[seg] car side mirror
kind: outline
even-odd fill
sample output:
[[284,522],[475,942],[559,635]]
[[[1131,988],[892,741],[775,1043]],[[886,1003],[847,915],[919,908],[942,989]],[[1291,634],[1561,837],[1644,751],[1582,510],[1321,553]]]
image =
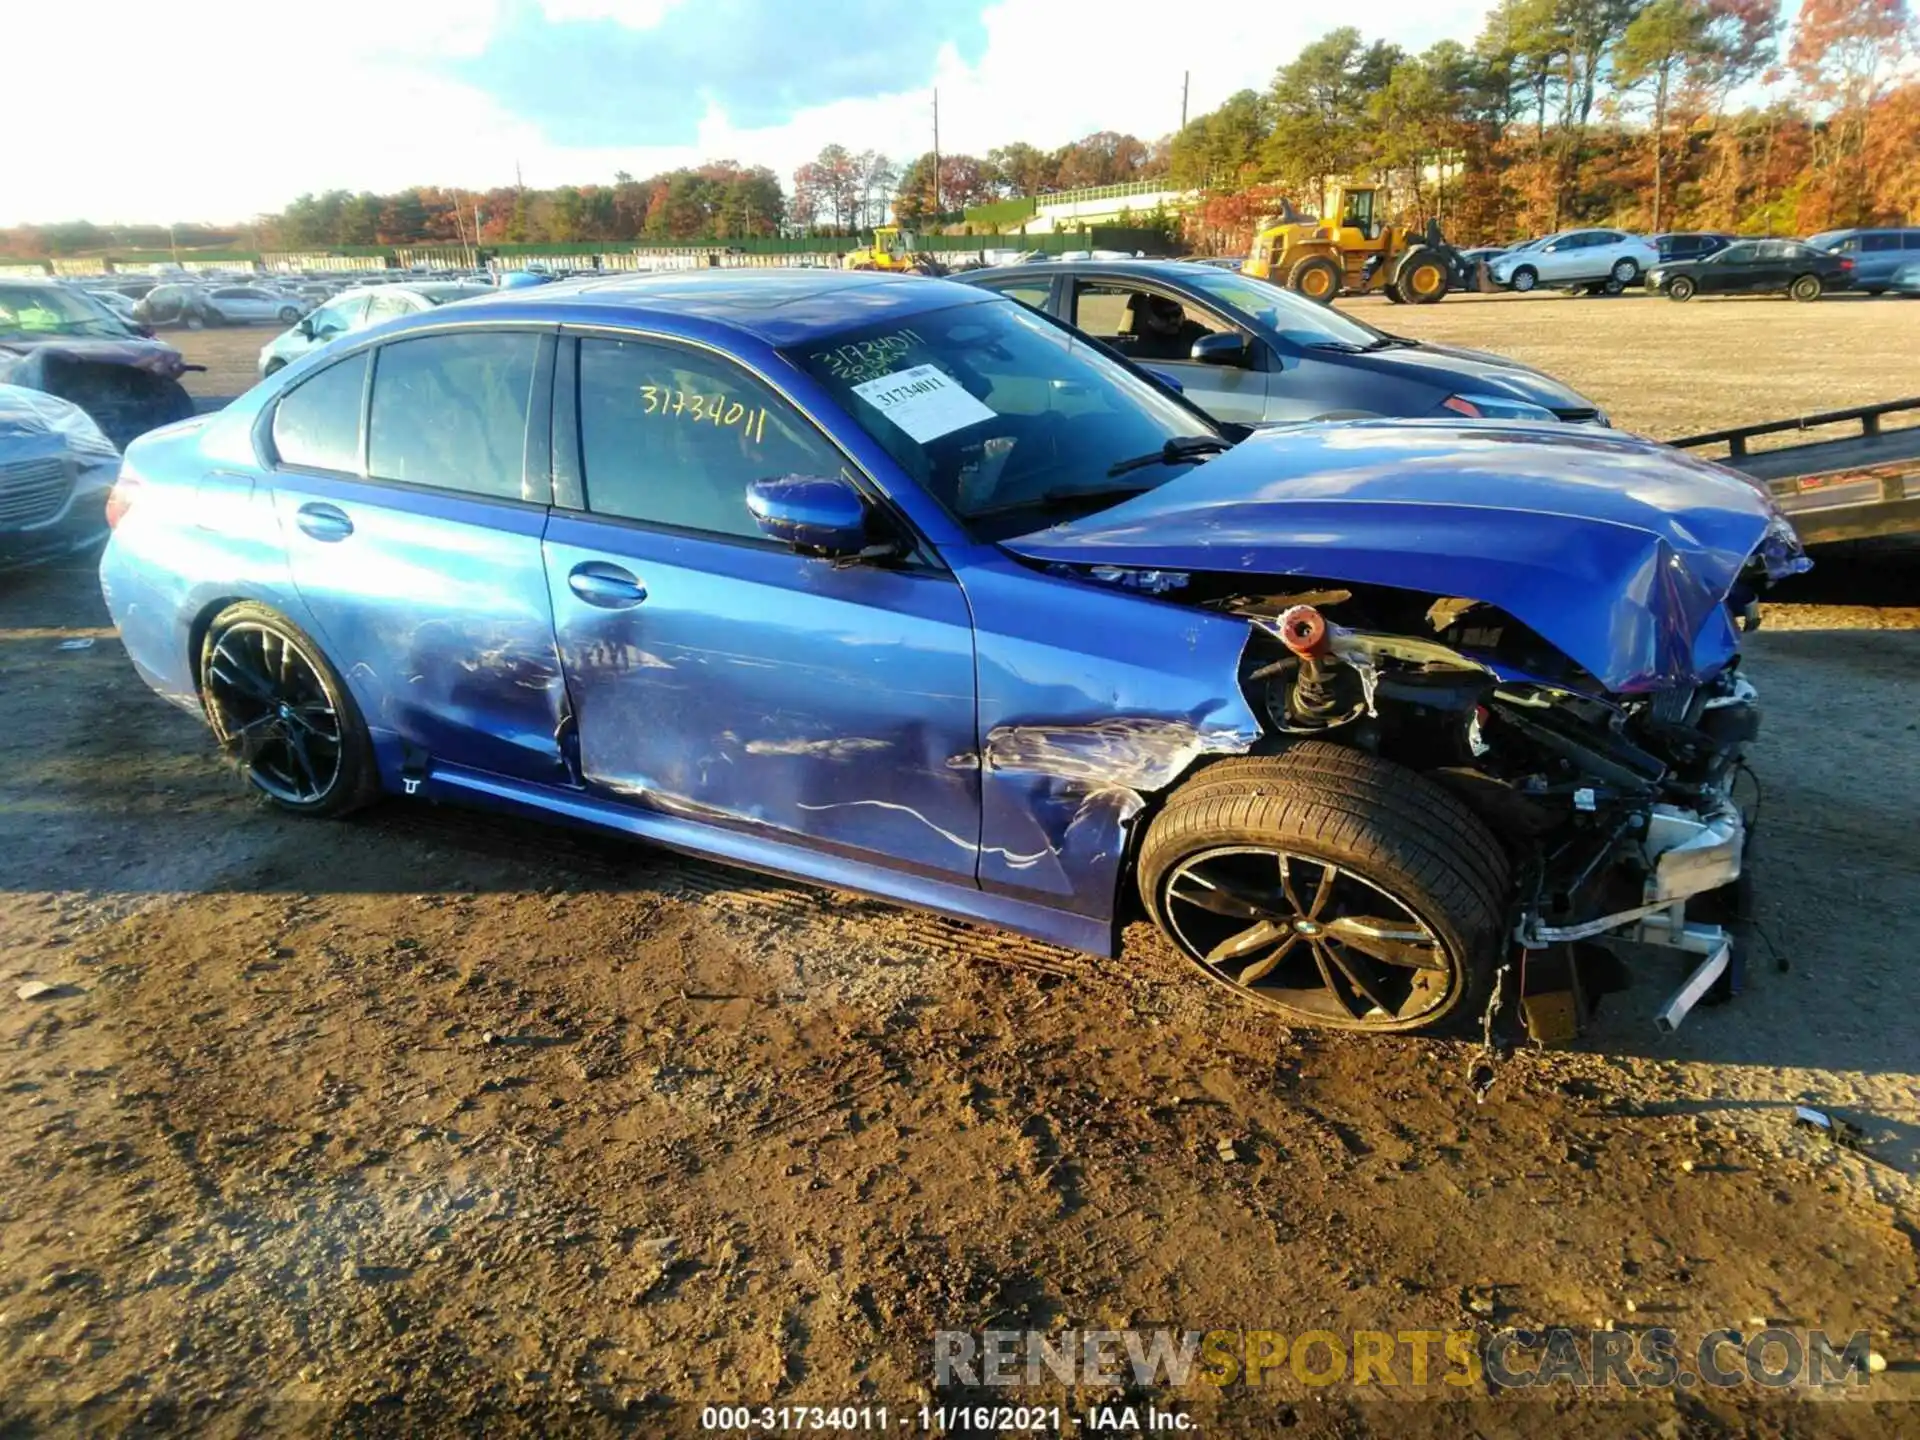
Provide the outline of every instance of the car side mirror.
[[747,486],[746,504],[762,534],[804,552],[832,558],[852,558],[868,552],[870,507],[867,498],[845,476],[788,475],[755,480]]
[[1236,334],[1215,332],[1200,336],[1192,344],[1189,358],[1196,363],[1213,365],[1236,366],[1245,363],[1247,344],[1244,338]]

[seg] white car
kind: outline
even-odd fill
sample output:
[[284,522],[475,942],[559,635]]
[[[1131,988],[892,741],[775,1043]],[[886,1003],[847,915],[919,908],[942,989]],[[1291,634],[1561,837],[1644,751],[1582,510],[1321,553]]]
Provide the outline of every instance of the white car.
[[104,501],[119,471],[119,453],[84,410],[66,399],[24,387],[0,383],[0,559],[19,560],[65,552],[105,536]]
[[267,377],[303,355],[341,335],[405,315],[418,313],[449,303],[494,293],[490,286],[445,282],[427,282],[348,290],[325,303],[263,347],[258,360],[259,377]]
[[310,303],[300,297],[257,286],[228,285],[216,287],[203,293],[206,304],[220,319],[229,324],[265,322],[294,323],[312,308]]
[[1639,283],[1647,271],[1659,263],[1658,248],[1648,239],[1612,229],[1586,229],[1558,232],[1501,254],[1488,261],[1488,273],[1495,284],[1523,293],[1539,288],[1586,288],[1593,292],[1622,289]]

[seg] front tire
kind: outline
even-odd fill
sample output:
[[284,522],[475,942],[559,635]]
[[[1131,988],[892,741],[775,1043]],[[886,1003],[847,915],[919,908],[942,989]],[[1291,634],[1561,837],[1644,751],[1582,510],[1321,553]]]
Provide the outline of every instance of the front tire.
[[1531,266],[1522,266],[1512,273],[1509,280],[1509,288],[1518,293],[1530,293],[1538,283],[1537,271]]
[[1823,291],[1822,282],[1817,275],[1807,274],[1795,278],[1787,291],[1794,300],[1802,302],[1812,302],[1821,298]]
[[262,604],[243,602],[222,609],[207,629],[199,661],[201,700],[220,748],[238,762],[252,787],[278,808],[305,815],[339,816],[365,805],[379,793],[380,782],[370,736],[349,690],[316,644],[286,617]]
[[1692,279],[1682,276],[1669,281],[1666,292],[1669,299],[1678,302],[1684,302],[1691,299],[1696,292],[1696,284]]
[[1427,1030],[1477,1017],[1486,1004],[1500,954],[1511,881],[1508,858],[1496,837],[1458,798],[1412,771],[1362,751],[1306,740],[1275,756],[1233,758],[1212,764],[1176,790],[1146,832],[1136,870],[1140,892],[1154,921],[1209,977],[1293,1023],[1381,1033]]
[[290,325],[298,321],[300,317],[300,312],[295,306],[282,307],[278,313],[279,319],[284,323]]
[[1309,256],[1299,261],[1292,267],[1287,280],[1288,286],[1310,300],[1323,305],[1331,304],[1341,289],[1344,277],[1341,267],[1328,256]]
[[1428,247],[1418,246],[1408,251],[1402,256],[1394,276],[1395,282],[1409,303],[1420,304],[1436,303],[1447,295],[1451,280],[1449,265],[1443,255]]

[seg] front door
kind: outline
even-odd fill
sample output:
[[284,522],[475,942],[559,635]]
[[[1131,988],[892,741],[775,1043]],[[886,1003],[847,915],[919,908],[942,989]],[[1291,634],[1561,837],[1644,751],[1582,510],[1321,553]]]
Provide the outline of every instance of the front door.
[[[1187,399],[1221,422],[1256,423],[1267,417],[1269,375],[1259,368],[1262,348],[1224,317],[1189,301],[1129,280],[1076,279],[1072,283],[1067,320],[1081,330],[1104,341],[1140,365],[1170,374],[1179,382]],[[1200,364],[1189,359],[1194,340],[1211,333],[1237,334],[1248,340],[1244,360],[1238,365]]]
[[580,769],[589,787],[629,804],[970,885],[975,882],[980,820],[971,615],[957,582],[934,561],[841,564],[805,556],[760,535],[745,504],[748,483],[766,476],[839,473],[848,463],[816,426],[765,383],[722,355],[660,341],[587,335],[561,360],[560,414],[578,391],[578,456],[569,424],[556,426],[561,464],[581,479],[580,509],[556,509],[546,531],[547,581],[578,732]]
[[[319,632],[316,637],[351,688],[377,738],[395,736],[416,763],[457,765],[548,784],[566,779],[556,735],[566,711],[540,546],[549,491],[546,443],[551,336],[531,330],[488,332],[462,330],[361,349],[301,382],[278,403],[273,423],[275,505],[294,583]],[[360,422],[369,368],[373,371],[364,446]]]

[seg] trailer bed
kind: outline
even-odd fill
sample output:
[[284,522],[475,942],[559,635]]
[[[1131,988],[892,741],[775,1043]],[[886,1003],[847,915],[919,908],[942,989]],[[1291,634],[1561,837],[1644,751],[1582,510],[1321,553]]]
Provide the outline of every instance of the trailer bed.
[[[1767,483],[1805,544],[1813,545],[1920,533],[1920,396],[1896,401],[1684,437],[1670,442],[1678,448],[1725,451],[1707,455]],[[1857,434],[1758,452],[1749,450],[1749,441],[1759,437],[1843,425],[1855,427]],[[1889,416],[1907,428],[1885,428]]]

